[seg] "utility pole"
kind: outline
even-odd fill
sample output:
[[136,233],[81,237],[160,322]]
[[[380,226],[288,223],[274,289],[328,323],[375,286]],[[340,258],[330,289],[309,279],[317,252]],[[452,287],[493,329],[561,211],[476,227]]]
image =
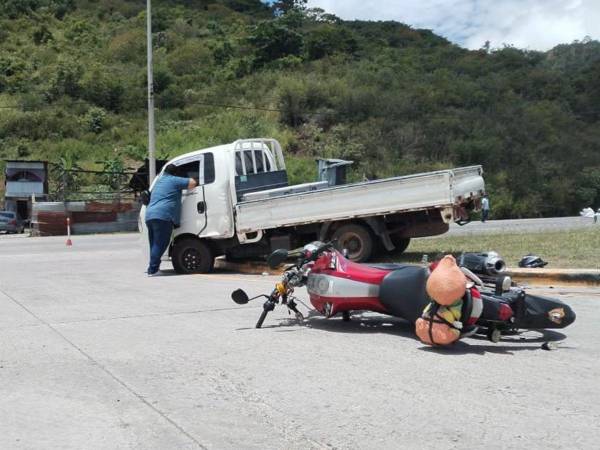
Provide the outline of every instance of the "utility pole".
[[148,154],[149,164],[148,185],[150,186],[156,175],[155,146],[155,134],[154,111],[153,69],[152,56],[152,37],[151,14],[151,0],[147,0],[147,64],[148,96]]

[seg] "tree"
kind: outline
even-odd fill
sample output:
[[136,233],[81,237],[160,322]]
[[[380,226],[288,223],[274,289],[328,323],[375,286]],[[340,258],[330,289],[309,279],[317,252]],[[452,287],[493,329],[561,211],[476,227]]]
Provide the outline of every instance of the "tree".
[[272,3],[272,8],[276,15],[286,14],[292,11],[297,10],[304,10],[307,0],[277,0]]
[[56,192],[59,201],[67,201],[72,193],[76,192],[79,190],[81,183],[80,174],[79,172],[81,169],[77,162],[77,159],[72,152],[65,152],[59,159],[58,163],[52,166],[53,177],[56,181]]
[[257,68],[271,61],[290,55],[300,55],[303,47],[303,38],[301,34],[285,25],[281,20],[264,21],[258,24],[253,30],[248,42],[255,48],[255,61]]

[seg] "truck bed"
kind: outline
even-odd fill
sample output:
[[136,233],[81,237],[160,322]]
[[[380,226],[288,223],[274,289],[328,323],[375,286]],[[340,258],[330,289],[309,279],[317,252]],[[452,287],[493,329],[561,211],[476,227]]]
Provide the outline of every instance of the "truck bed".
[[482,195],[484,188],[481,166],[467,167],[364,182],[332,187],[313,191],[289,194],[239,202],[235,207],[238,232],[247,233],[259,230],[300,225],[317,222],[344,220],[356,217],[391,214],[407,211],[451,207]]

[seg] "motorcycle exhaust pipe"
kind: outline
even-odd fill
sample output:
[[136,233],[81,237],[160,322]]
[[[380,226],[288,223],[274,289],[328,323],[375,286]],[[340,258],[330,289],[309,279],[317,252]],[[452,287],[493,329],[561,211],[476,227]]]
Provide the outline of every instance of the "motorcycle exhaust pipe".
[[489,252],[485,253],[464,253],[460,256],[458,265],[467,268],[476,274],[489,275],[498,275],[504,273],[506,270],[506,262],[495,252]]

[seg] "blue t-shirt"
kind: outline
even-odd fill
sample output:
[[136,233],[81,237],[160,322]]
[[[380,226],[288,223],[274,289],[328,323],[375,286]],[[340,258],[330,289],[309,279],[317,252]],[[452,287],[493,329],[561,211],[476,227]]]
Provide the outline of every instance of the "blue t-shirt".
[[156,182],[152,189],[150,202],[146,208],[145,221],[156,219],[170,221],[175,225],[179,225],[180,220],[181,208],[182,190],[187,189],[189,182],[188,178],[179,177],[164,173]]

